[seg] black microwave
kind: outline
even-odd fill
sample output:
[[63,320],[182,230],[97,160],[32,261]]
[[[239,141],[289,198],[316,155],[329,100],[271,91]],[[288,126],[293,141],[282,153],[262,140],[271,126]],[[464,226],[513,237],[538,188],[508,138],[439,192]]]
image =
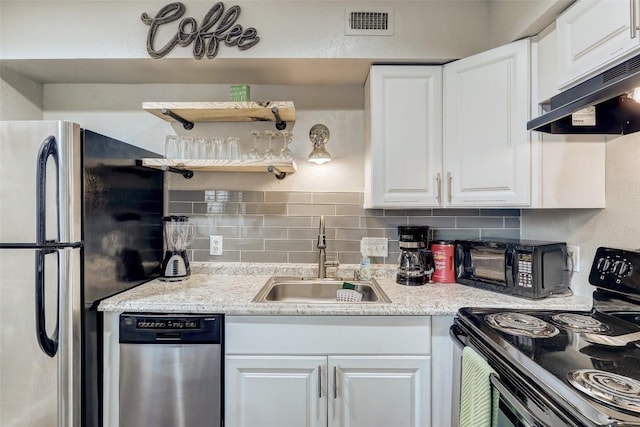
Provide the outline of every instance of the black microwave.
[[456,282],[462,284],[526,298],[537,299],[567,292],[569,288],[567,271],[566,267],[567,251],[566,243],[525,240],[510,240],[504,239],[498,240],[483,239],[479,240],[456,240],[454,260],[456,273]]

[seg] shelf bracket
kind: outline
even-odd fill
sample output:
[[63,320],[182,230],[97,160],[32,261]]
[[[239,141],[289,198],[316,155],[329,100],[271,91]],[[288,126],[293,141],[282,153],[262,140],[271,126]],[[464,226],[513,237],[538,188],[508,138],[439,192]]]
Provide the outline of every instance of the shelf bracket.
[[168,116],[181,123],[182,124],[184,129],[189,130],[193,129],[194,125],[194,123],[187,120],[170,110],[165,108],[165,109],[160,110],[162,114]]
[[183,176],[186,179],[190,179],[194,176],[194,172],[190,170],[182,169],[164,165],[162,167],[161,165],[161,170],[179,174]]
[[276,178],[276,179],[281,180],[285,178],[286,176],[286,172],[281,171],[272,165],[270,165],[267,167],[267,171],[274,174]]
[[278,107],[274,106],[271,110],[275,117],[276,121],[276,122],[275,126],[277,130],[284,130],[286,127],[286,122],[283,121],[280,116],[279,113]]

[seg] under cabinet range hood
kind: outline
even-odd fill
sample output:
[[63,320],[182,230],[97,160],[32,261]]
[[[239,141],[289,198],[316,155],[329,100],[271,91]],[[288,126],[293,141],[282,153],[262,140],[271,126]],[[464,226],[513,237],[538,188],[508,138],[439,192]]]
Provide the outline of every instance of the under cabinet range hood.
[[590,79],[551,98],[548,112],[539,117],[528,122],[526,129],[555,134],[627,134],[640,131],[640,54],[620,64],[613,67]]

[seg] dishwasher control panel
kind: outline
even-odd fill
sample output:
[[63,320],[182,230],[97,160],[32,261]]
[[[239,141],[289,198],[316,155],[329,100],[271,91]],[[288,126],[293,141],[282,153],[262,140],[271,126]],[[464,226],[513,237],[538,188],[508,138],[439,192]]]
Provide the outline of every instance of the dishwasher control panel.
[[150,314],[140,313],[124,313],[120,315],[119,343],[143,343],[158,344],[178,342],[222,344],[223,336],[223,314],[201,315]]

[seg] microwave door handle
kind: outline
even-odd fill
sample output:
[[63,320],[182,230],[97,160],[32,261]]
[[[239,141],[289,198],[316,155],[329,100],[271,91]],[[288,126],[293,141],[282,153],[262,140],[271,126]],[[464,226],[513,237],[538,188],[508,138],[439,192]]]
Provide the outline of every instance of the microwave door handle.
[[517,255],[517,249],[513,246],[509,246],[507,250],[507,258],[505,264],[505,276],[507,283],[507,287],[511,288],[515,288],[517,284],[517,267],[516,263]]
[[[540,422],[536,416],[532,414],[530,410],[525,405],[521,403],[515,395],[502,384],[499,378],[496,374],[490,374],[490,381],[493,387],[498,391],[500,395],[504,397],[504,401],[515,410],[517,416],[521,421],[525,421],[529,425],[535,427],[544,427],[544,424]],[[492,414],[494,417],[498,414]]]

